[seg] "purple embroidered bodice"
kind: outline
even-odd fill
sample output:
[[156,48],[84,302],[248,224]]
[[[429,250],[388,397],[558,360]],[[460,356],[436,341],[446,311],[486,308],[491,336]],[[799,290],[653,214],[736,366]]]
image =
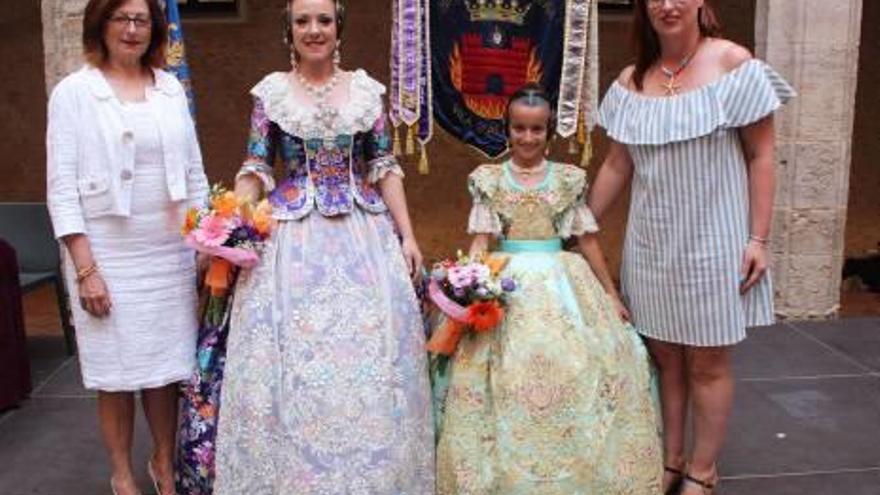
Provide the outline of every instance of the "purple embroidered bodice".
[[[387,210],[378,189],[378,181],[388,172],[403,174],[392,153],[381,101],[385,88],[361,70],[352,73],[348,102],[339,112],[330,130],[318,119],[316,110],[298,105],[293,101],[286,75],[282,73],[272,73],[251,90],[254,100],[246,159],[239,174],[253,173],[261,179],[268,191],[274,217],[283,220],[301,219],[316,208],[321,215],[332,216],[350,213],[356,205],[369,213],[380,213]],[[277,155],[284,168],[284,178],[275,186],[272,166]]]

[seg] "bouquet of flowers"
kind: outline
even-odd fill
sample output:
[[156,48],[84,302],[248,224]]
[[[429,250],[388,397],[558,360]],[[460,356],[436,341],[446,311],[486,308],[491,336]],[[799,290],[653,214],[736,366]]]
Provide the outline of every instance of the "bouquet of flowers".
[[504,308],[508,294],[516,290],[517,285],[514,279],[500,276],[500,272],[506,265],[509,258],[499,255],[479,255],[473,258],[459,254],[456,260],[448,259],[436,263],[431,273],[428,285],[428,295],[436,307],[447,317],[444,323],[435,331],[427,344],[427,349],[431,352],[448,356],[452,355],[465,331],[469,329],[475,332],[487,332],[495,328],[504,317]]
[[205,280],[205,284],[210,287],[212,296],[222,298],[230,285],[229,279],[233,266],[248,268],[255,266],[266,241],[270,235],[272,226],[271,207],[266,200],[255,205],[239,199],[234,192],[227,190],[221,185],[215,184],[211,188],[207,204],[201,208],[191,208],[187,213],[185,223],[182,229],[186,245],[198,251],[212,256]]

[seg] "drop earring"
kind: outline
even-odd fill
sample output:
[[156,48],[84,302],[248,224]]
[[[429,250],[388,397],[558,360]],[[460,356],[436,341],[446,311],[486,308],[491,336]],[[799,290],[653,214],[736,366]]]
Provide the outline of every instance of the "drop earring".
[[336,46],[334,50],[333,59],[334,66],[338,68],[340,66],[341,62],[341,56],[340,43],[341,42],[337,41]]

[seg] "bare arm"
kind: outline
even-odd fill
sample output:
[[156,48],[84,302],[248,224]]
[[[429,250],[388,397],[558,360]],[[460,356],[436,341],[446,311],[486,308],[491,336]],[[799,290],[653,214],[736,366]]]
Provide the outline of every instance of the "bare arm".
[[473,238],[469,250],[469,257],[473,258],[473,257],[479,253],[487,253],[491,240],[491,234],[476,234]]
[[412,276],[417,276],[422,265],[423,259],[414,236],[410,217],[408,211],[402,178],[398,174],[392,173],[386,173],[384,177],[379,181],[379,185],[383,199],[393,219],[402,238],[402,249]]
[[[97,317],[108,316],[112,305],[105,281],[101,275],[98,266],[98,271],[94,271],[77,282],[77,294],[84,310]],[[67,249],[73,263],[75,271],[79,273],[95,265],[95,261],[90,246],[89,238],[84,234],[78,233],[65,236],[61,238]]]
[[769,265],[769,256],[765,240],[769,239],[775,188],[775,176],[773,158],[775,139],[775,132],[772,115],[740,129],[739,133],[748,169],[750,224],[750,237],[744,254],[741,271],[744,281],[740,291],[744,293],[761,280]]
[[590,189],[588,202],[588,206],[598,220],[602,217],[614,202],[631,179],[633,168],[633,163],[628,151],[624,145],[612,140],[608,153]]
[[612,278],[608,270],[604,255],[598,241],[598,235],[595,233],[585,233],[577,238],[578,245],[578,249],[590,266],[594,274],[606,292],[612,299],[622,319],[628,321],[630,316],[627,310],[621,301],[620,296]]

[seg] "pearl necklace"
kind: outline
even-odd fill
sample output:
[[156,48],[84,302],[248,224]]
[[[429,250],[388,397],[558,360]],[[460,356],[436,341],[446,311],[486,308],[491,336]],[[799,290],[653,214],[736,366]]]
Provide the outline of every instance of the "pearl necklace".
[[294,72],[300,85],[305,91],[316,103],[316,118],[323,126],[326,132],[332,130],[333,124],[340,112],[336,108],[325,101],[330,94],[339,82],[339,72],[334,68],[333,74],[329,81],[322,85],[317,86],[308,82],[300,71],[296,70]]
[[525,167],[518,165],[511,160],[507,160],[510,167],[510,171],[515,175],[524,179],[528,179],[543,174],[547,169],[547,160],[541,160],[540,164],[529,167]]
[[516,164],[513,160],[509,160],[509,165],[511,169],[515,174],[524,178],[530,178],[530,177],[542,174],[547,168],[547,161],[543,159],[540,164],[534,166],[528,167],[523,167]]
[[314,85],[307,81],[302,73],[298,70],[294,71],[299,83],[310,96],[318,102],[322,102],[330,94],[337,84],[339,80],[339,72],[335,68],[333,74],[329,81],[322,85]]

